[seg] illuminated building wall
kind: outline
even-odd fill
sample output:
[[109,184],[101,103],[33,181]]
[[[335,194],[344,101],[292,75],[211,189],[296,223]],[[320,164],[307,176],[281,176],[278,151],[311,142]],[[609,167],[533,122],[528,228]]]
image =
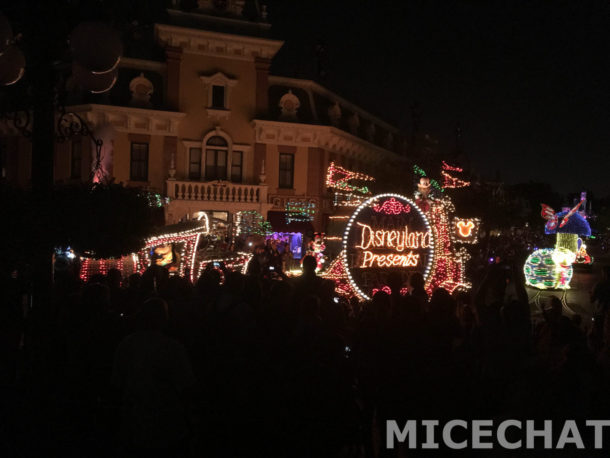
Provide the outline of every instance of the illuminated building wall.
[[[168,24],[154,24],[154,40],[164,56],[159,60],[151,60],[149,55],[132,54],[120,59],[117,85],[102,98],[76,92],[68,94],[67,109],[78,113],[104,142],[104,171],[108,177],[131,186],[141,186],[170,197],[170,203],[166,207],[166,223],[171,224],[202,211],[225,211],[233,215],[240,211],[256,211],[267,217],[269,211],[285,212],[286,201],[315,201],[317,210],[311,225],[317,231],[323,231],[332,206],[326,184],[326,171],[330,162],[379,177],[398,176],[405,166],[404,145],[398,129],[313,81],[272,75],[268,69],[284,42],[269,38],[270,26],[263,17],[245,19],[236,7],[229,13],[233,28],[222,32],[223,20],[204,8],[192,13],[168,11]],[[71,142],[57,144],[55,152],[55,177],[57,182],[88,180],[94,151],[88,138]],[[25,186],[29,181],[29,142],[0,125],[0,136],[11,148],[7,178]],[[146,154],[145,174],[134,174],[134,155]],[[291,168],[292,178],[286,179],[286,168]]]

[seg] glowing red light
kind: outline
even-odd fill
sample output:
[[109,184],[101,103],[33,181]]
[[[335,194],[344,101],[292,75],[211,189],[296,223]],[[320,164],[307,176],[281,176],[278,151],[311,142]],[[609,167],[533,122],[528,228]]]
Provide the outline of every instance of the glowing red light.
[[388,200],[384,201],[382,205],[377,204],[372,206],[373,210],[378,213],[383,213],[389,215],[398,215],[402,213],[408,213],[412,210],[409,204],[404,204],[404,205],[392,197]]

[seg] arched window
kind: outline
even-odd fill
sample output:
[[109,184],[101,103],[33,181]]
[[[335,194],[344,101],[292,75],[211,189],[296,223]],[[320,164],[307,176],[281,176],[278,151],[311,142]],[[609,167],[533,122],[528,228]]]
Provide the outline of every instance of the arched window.
[[228,146],[227,141],[222,137],[217,135],[209,138],[206,144],[206,148],[205,177],[206,181],[217,180],[227,180],[227,164]]

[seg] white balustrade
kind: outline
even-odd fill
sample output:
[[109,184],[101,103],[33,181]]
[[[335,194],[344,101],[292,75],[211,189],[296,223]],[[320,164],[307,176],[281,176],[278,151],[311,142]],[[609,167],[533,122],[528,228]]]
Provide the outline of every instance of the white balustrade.
[[251,203],[267,203],[267,185],[253,185],[233,183],[224,181],[205,182],[191,181],[167,180],[168,195],[171,199],[195,201]]

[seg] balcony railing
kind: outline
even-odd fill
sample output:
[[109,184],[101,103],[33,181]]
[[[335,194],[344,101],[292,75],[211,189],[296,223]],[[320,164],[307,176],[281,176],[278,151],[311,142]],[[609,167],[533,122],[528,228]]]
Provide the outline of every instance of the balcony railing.
[[203,182],[191,181],[167,180],[168,196],[173,199],[196,201],[221,202],[252,203],[267,203],[267,185],[255,185],[239,184],[226,181]]

